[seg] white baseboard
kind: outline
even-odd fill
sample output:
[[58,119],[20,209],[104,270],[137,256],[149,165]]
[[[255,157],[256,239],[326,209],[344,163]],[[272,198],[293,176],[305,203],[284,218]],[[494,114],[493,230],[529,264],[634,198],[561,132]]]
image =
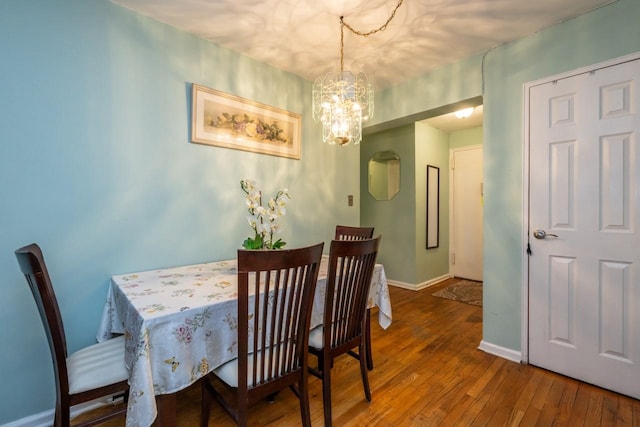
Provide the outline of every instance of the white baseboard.
[[17,420],[7,424],[2,425],[1,427],[50,427],[53,423],[54,413],[54,409],[46,411]]
[[[54,419],[54,409],[44,411],[0,426],[1,427],[48,427],[52,426]],[[71,413],[70,415],[72,419],[80,414],[99,407],[109,405],[111,398],[107,397],[108,398],[102,398],[76,405],[71,408]]]
[[522,352],[495,345],[482,340],[478,348],[481,350],[493,355],[518,363],[522,363]]
[[409,290],[418,291],[429,287],[437,284],[451,277],[449,274],[446,274],[441,276],[421,283],[415,284],[411,284],[403,282],[392,280],[388,280],[388,285],[405,289]]

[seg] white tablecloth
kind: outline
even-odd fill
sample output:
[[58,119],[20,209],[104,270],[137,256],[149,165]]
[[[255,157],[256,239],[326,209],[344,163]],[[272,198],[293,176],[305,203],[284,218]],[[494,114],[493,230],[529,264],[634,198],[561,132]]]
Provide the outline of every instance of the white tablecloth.
[[[237,353],[237,260],[223,261],[113,276],[111,282],[97,337],[99,342],[111,338],[113,333],[124,333],[126,338],[125,362],[130,374],[130,392],[126,426],[150,426],[157,414],[155,395],[176,392],[187,387],[216,367],[236,357]],[[392,313],[387,281],[383,266],[377,263],[374,273],[368,307],[379,307],[379,324],[386,329],[392,322]],[[322,323],[328,256],[323,256],[317,285],[311,322],[313,328]]]

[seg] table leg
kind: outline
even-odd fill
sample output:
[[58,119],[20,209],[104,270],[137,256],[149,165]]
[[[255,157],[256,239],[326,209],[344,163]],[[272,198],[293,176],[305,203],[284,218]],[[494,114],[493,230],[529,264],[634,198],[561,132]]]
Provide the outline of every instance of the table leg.
[[371,329],[371,309],[367,308],[365,320],[365,332],[364,330],[366,345],[366,364],[368,369],[371,370],[374,368],[372,356]]
[[170,394],[156,395],[156,401],[158,410],[158,414],[154,425],[158,427],[176,427],[176,396],[175,392]]

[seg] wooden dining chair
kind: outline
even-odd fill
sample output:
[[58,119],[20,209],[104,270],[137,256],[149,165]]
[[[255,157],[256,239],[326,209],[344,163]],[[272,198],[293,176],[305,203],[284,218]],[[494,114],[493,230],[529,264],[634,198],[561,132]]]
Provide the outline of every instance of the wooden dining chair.
[[[55,375],[56,393],[56,403],[53,427],[66,427],[71,425],[70,412],[72,406],[100,398],[121,395],[127,400],[129,387],[128,382],[128,374],[124,361],[125,342],[123,336],[90,346],[68,355],[66,340],[62,319],[55,294],[41,250],[37,244],[32,244],[14,251],[21,269],[26,278],[36,303],[45,330],[51,353]],[[127,412],[127,404],[114,405],[108,412],[102,412],[95,418],[84,421],[76,426],[92,426]]]
[[[367,301],[381,236],[374,239],[360,240],[335,240],[331,243],[325,299],[323,324],[313,329],[310,334],[309,351],[318,358],[318,369],[309,369],[312,374],[322,379],[323,385],[323,401],[325,426],[330,426],[332,422],[331,397],[331,370],[335,358],[346,353],[359,360],[362,380],[366,399],[371,402],[371,396],[365,358],[367,342],[365,337]],[[358,352],[353,352],[356,347]]]
[[289,386],[299,398],[303,426],[311,426],[308,390],[308,344],[310,321],[317,279],[324,243],[304,248],[287,250],[238,250],[238,357],[213,370],[202,382],[202,405],[201,426],[208,426],[210,404],[212,396],[240,426],[247,426],[248,408],[257,401],[274,395]]
[[[335,240],[359,240],[372,238],[374,233],[374,227],[360,227],[337,225],[335,232]],[[371,311],[368,307],[366,314],[365,337],[367,343],[366,350],[366,360],[368,369],[372,371],[374,367],[372,353],[371,328]]]
[[351,226],[337,225],[335,231],[335,240],[356,240],[369,239],[373,237],[374,227],[355,227]]

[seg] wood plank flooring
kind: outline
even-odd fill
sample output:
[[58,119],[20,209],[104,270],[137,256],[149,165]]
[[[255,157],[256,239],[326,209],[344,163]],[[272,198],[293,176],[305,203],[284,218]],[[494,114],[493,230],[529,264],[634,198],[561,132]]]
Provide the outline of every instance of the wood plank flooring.
[[[390,292],[393,305],[393,324],[385,331],[377,324],[376,312],[372,313],[372,335],[375,369],[369,373],[373,401],[369,404],[365,399],[360,378],[358,361],[346,355],[336,361],[332,372],[333,426],[632,426],[640,426],[640,401],[608,391],[536,367],[510,362],[476,349],[482,338],[482,308],[430,295],[458,279],[451,279],[436,286],[417,292],[391,287]],[[250,411],[250,424],[257,426],[300,426],[298,399],[287,389],[279,394],[274,403],[260,403]],[[197,426],[200,420],[200,388],[197,384],[178,394],[178,427]],[[323,426],[321,382],[310,376],[310,395],[313,426]],[[234,426],[233,422],[214,402],[209,422],[209,426]],[[122,417],[104,425],[113,427],[125,425]]]

